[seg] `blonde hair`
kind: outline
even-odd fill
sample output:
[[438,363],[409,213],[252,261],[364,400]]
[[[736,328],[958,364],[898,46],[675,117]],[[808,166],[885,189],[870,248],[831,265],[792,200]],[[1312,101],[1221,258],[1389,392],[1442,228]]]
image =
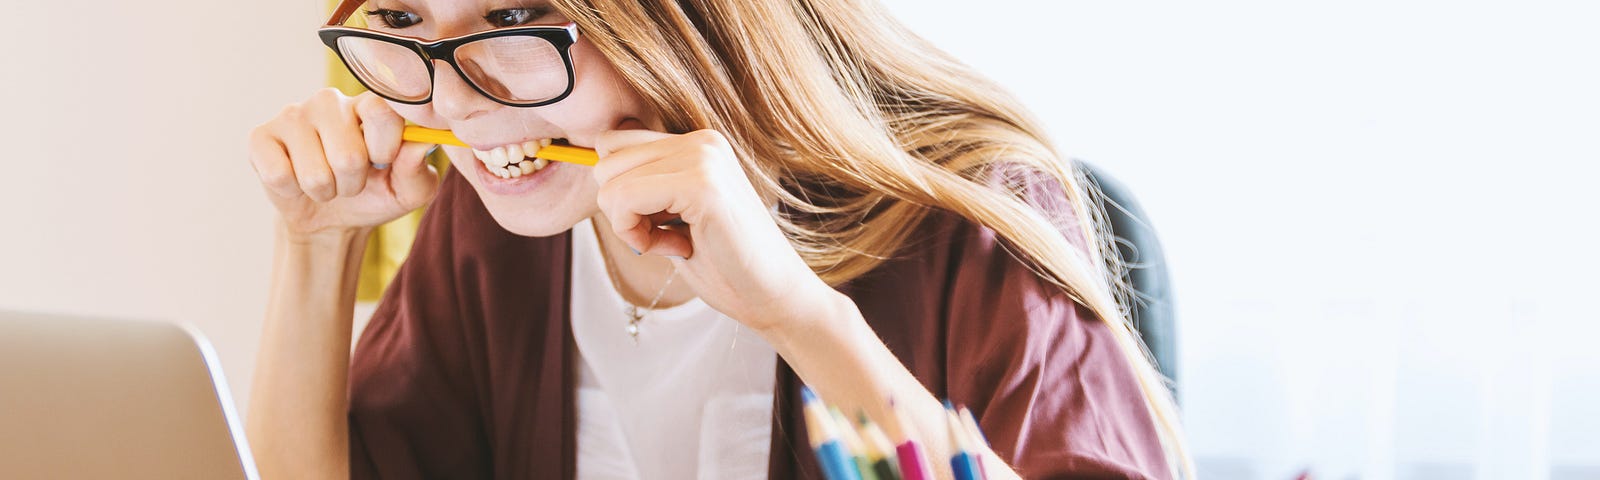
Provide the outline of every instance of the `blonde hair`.
[[[558,0],[554,2],[646,100],[655,106],[672,132],[714,128],[730,139],[757,190],[793,213],[775,218],[798,251],[826,282],[837,285],[866,273],[894,254],[933,207],[950,211],[997,232],[1026,259],[1025,264],[1106,320],[1134,370],[1176,476],[1194,477],[1172,395],[1127,321],[1125,291],[1111,273],[1119,263],[1092,187],[1051,147],[1033,117],[1000,87],[911,32],[872,0]],[[1075,218],[1089,220],[1071,223],[1030,202],[1023,179],[1030,172],[1062,186]],[[1077,234],[1090,246],[1087,254],[1072,246],[1067,236]]]

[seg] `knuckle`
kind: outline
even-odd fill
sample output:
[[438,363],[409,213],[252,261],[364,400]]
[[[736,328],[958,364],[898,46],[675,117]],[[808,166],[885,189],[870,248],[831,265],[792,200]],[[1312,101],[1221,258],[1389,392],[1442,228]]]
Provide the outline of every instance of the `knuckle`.
[[305,105],[297,103],[284,106],[279,112],[278,119],[282,121],[293,122],[302,122],[307,116]]
[[258,172],[263,183],[269,186],[278,188],[291,186],[295,184],[295,179],[291,173],[286,169],[280,168],[270,168]]
[[341,100],[347,98],[338,88],[329,86],[320,88],[313,93],[312,100],[328,101]]
[[351,161],[343,161],[337,164],[331,166],[335,174],[341,176],[354,176],[363,172],[364,165]]
[[332,190],[333,182],[331,175],[304,175],[299,178],[298,182],[303,190],[316,196]]
[[701,144],[710,144],[714,145],[718,142],[722,141],[722,136],[719,131],[712,129],[701,129],[690,132],[689,137],[697,142]]
[[262,123],[252,128],[248,133],[247,140],[252,146],[263,145],[271,141],[272,136],[270,131],[271,127],[271,123]]
[[695,147],[696,151],[700,158],[708,160],[715,160],[722,157],[722,149],[717,145],[713,143],[706,143],[702,142],[697,144]]
[[335,170],[346,171],[358,170],[366,165],[367,159],[363,153],[355,151],[330,155],[331,165]]

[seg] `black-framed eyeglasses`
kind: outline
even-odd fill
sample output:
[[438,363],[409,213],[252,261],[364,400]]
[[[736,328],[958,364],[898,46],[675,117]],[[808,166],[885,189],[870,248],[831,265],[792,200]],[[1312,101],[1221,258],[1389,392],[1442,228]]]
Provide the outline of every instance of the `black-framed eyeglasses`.
[[340,4],[327,24],[317,32],[322,42],[335,52],[362,85],[379,96],[396,102],[415,105],[429,103],[432,98],[435,72],[433,59],[447,63],[478,92],[502,104],[515,107],[535,107],[556,103],[571,94],[575,78],[569,49],[577,41],[577,29],[574,23],[555,26],[530,26],[498,29],[428,42],[416,38],[342,26],[361,1],[347,0]]

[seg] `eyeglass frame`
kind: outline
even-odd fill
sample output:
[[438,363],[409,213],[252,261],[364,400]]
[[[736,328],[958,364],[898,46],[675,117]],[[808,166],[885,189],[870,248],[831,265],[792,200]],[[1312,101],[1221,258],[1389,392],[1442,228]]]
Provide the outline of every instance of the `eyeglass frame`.
[[[385,33],[372,30],[342,26],[364,0],[344,0],[334,11],[327,24],[318,29],[318,35],[324,44],[334,52],[356,80],[373,93],[388,100],[410,105],[428,104],[433,99],[436,74],[433,60],[445,61],[473,90],[498,103],[512,107],[527,108],[553,104],[567,98],[575,89],[575,74],[569,49],[578,39],[577,25],[572,21],[562,25],[527,26],[496,29],[432,41],[427,41],[413,37]],[[461,46],[475,41],[506,36],[528,36],[540,38],[553,44],[562,59],[567,75],[567,83],[563,92],[549,99],[528,103],[520,103],[504,100],[489,93],[467,74],[456,61],[455,52]],[[427,68],[429,79],[428,95],[420,100],[398,99],[373,88],[356,71],[337,44],[343,37],[358,37],[381,41],[406,48],[416,54]]]

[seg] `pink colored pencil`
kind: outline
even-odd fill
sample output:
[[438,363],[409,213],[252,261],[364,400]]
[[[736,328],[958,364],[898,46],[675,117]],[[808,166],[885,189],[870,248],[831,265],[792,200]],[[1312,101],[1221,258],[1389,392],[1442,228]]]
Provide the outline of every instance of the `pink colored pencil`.
[[902,436],[901,443],[896,446],[896,456],[902,480],[931,480],[935,478],[931,472],[921,447],[915,440],[916,436],[912,431],[912,426],[905,419],[900,409],[891,397],[890,402],[891,416],[896,431]]

